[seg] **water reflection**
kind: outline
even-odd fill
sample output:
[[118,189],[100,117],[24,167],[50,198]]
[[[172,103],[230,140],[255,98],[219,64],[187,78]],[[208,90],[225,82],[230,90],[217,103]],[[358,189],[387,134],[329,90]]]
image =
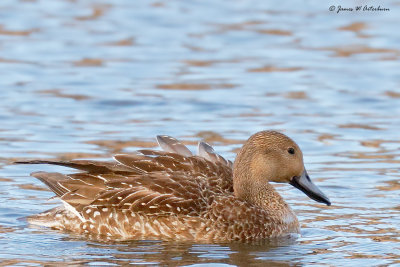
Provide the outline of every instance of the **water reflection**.
[[[232,264],[238,266],[244,266],[250,264],[278,264],[281,266],[291,265],[289,260],[285,260],[281,261],[268,259],[268,251],[276,251],[279,247],[288,246],[295,243],[295,240],[275,242],[263,242],[265,243],[247,245],[241,244],[204,244],[182,243],[155,241],[139,241],[121,242],[113,243],[96,240],[96,242],[90,242],[85,245],[92,251],[108,249],[111,252],[105,257],[101,257],[96,253],[84,255],[85,258],[90,257],[93,264],[101,264],[101,262],[121,264],[124,262],[129,263],[137,263],[154,264],[166,266],[187,265],[198,263],[223,263]],[[65,241],[70,241],[70,239],[65,239]]]

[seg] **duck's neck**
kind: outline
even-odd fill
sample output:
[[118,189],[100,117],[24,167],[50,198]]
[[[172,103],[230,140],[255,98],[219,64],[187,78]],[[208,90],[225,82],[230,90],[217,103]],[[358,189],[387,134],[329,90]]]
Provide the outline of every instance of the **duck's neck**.
[[287,206],[287,204],[270,183],[261,181],[256,179],[252,179],[250,172],[245,175],[251,177],[244,177],[236,178],[234,172],[234,192],[235,196],[250,203],[258,206],[265,209],[269,210],[273,204],[273,206],[280,205],[278,206]]
[[[285,224],[297,224],[297,218],[295,214],[290,207],[279,194],[272,185],[263,179],[258,179],[258,177],[252,177],[251,171],[247,170],[247,172],[238,173],[234,171],[234,175],[233,179],[234,183],[234,192],[235,196],[249,203],[257,206],[268,212],[271,216],[275,217],[274,219],[281,221]],[[235,177],[235,175],[239,175],[239,174],[243,176],[239,177]]]

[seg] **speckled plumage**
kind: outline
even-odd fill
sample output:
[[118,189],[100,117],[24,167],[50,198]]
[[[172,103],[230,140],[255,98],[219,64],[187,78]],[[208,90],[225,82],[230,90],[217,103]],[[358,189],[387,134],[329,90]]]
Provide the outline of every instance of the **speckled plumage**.
[[28,218],[31,223],[82,234],[102,235],[112,239],[124,240],[129,239],[164,239],[206,241],[251,241],[280,236],[299,232],[299,223],[294,213],[269,182],[275,180],[265,176],[272,175],[274,169],[291,168],[286,161],[273,168],[269,166],[277,163],[272,158],[282,161],[281,156],[271,154],[271,162],[264,165],[263,151],[276,149],[265,142],[278,143],[278,146],[289,144],[301,152],[295,143],[283,134],[271,131],[265,131],[253,135],[242,148],[234,165],[214,152],[211,146],[203,142],[199,144],[199,155],[195,156],[183,145],[173,138],[159,135],[158,140],[164,151],[142,150],[133,155],[115,155],[115,162],[103,162],[82,160],[66,161],[27,161],[18,163],[39,164],[45,163],[71,167],[85,172],[66,175],[56,173],[38,172],[31,174],[45,183],[62,201],[64,205]]

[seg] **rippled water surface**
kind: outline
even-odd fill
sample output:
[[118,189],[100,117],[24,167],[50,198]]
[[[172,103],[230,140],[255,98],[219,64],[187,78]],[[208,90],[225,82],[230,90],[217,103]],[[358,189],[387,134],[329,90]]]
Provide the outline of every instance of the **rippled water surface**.
[[[292,1],[276,3],[263,1],[99,1],[76,1],[2,0],[0,11],[0,264],[38,265],[67,263],[84,264],[114,264],[189,265],[203,263],[244,266],[249,264],[302,265],[400,265],[400,68],[399,32],[400,2],[386,0],[381,6],[391,11],[332,12],[324,1]],[[47,200],[53,196],[40,182],[28,176],[30,172],[41,170],[66,172],[66,167],[13,165],[12,161],[35,158],[62,159],[90,158],[107,159],[116,153],[129,153],[139,148],[156,146],[154,136],[158,134],[169,134],[184,141],[194,149],[195,142],[202,139],[212,144],[218,152],[233,160],[237,149],[251,134],[264,129],[280,130],[295,139],[303,149],[307,169],[312,178],[331,199],[332,207],[318,204],[290,186],[279,186],[278,190],[297,213],[302,226],[302,236],[295,241],[254,244],[199,244],[156,241],[108,242],[93,240],[49,229],[29,226],[22,218],[56,206],[57,202]],[[370,4],[347,0],[342,7]]]

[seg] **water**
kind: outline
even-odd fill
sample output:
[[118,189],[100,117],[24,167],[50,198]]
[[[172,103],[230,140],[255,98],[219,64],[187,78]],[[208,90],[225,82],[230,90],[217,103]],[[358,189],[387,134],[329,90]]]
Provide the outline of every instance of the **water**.
[[[0,260],[2,265],[84,264],[123,264],[212,266],[241,266],[250,264],[293,265],[387,265],[400,266],[400,149],[400,81],[398,20],[400,12],[400,1],[387,1],[380,6],[391,9],[387,12],[330,12],[328,3],[317,1],[296,1],[275,3],[262,1],[98,1],[31,1],[3,0],[0,10]],[[87,239],[68,233],[30,226],[21,218],[53,207],[58,204],[47,200],[54,195],[28,173],[39,170],[68,172],[66,168],[50,166],[27,166],[11,165],[14,160],[43,158],[58,159],[86,158],[106,159],[117,153],[129,153],[141,147],[155,147],[154,135],[169,134],[194,145],[197,140],[204,139],[213,144],[216,150],[232,160],[241,143],[254,133],[264,128],[283,131],[297,141],[303,150],[308,173],[333,202],[331,208],[318,204],[290,186],[279,186],[278,190],[296,211],[302,226],[302,237],[294,241],[258,244],[201,244],[154,241],[139,241],[112,243]],[[347,1],[341,7],[350,7],[366,3]]]

